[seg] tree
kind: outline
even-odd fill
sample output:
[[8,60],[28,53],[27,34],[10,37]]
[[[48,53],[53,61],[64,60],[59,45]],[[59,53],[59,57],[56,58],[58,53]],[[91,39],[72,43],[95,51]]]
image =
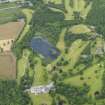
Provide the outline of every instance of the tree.
[[0,80],[0,105],[29,105],[29,104],[31,101],[29,97],[28,98],[28,94],[24,93],[19,87],[16,82],[16,81],[11,80],[7,81]]
[[79,88],[75,87],[62,83],[57,83],[56,85],[55,83],[56,89],[55,93],[59,95],[64,96],[68,101],[70,105],[82,105],[87,102],[88,102],[88,97],[86,96],[87,92],[88,94],[89,88],[90,87],[86,86],[83,88]]

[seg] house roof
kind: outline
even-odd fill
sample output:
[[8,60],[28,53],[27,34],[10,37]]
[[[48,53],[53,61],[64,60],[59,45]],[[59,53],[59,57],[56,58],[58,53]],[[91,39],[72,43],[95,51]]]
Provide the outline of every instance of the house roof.
[[16,22],[11,22],[4,24],[0,25],[0,40],[5,40],[12,39],[16,39],[22,30],[25,24],[25,22],[23,21],[20,21]]

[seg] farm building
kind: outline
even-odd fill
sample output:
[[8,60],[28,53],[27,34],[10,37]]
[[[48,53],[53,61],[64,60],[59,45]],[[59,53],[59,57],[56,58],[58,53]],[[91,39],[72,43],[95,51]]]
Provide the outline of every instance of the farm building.
[[3,52],[7,51],[10,51],[13,43],[18,36],[22,30],[25,24],[25,22],[23,21],[19,21],[17,22],[12,22],[5,24],[1,25],[0,28],[0,45],[1,51],[5,51]]

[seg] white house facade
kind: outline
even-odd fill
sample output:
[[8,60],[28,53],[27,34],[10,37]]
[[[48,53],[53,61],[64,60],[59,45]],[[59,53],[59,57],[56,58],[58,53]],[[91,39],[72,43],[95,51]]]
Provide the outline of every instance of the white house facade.
[[29,89],[25,91],[30,91],[31,93],[36,95],[40,94],[44,94],[49,92],[50,90],[54,89],[54,87],[53,83],[50,83],[50,84],[43,86],[38,86],[32,87]]

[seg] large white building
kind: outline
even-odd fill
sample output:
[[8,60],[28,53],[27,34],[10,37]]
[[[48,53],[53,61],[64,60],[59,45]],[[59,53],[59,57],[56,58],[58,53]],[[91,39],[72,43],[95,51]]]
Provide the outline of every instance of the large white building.
[[48,93],[50,90],[54,89],[54,87],[53,82],[47,85],[43,86],[42,85],[40,86],[31,87],[30,89],[26,90],[26,92],[29,91],[33,94],[37,95],[42,94]]

